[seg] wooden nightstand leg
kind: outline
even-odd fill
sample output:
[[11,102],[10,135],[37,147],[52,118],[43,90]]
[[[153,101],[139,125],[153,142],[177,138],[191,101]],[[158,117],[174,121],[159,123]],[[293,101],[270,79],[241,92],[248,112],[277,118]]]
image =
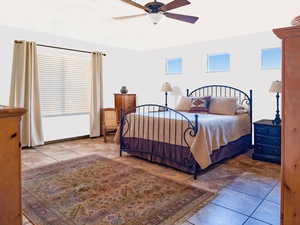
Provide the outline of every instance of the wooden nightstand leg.
[[105,131],[104,129],[104,141],[106,144],[107,140],[106,129]]

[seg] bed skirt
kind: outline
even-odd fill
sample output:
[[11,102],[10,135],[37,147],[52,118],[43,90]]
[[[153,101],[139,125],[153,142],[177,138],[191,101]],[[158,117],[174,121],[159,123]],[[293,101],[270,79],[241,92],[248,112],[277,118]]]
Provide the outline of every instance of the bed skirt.
[[[135,156],[153,162],[174,168],[187,173],[194,174],[201,171],[201,168],[194,158],[189,148],[190,147],[185,147],[171,144],[144,139],[138,138],[124,137],[124,148],[121,149],[121,153],[126,152],[133,156]],[[233,142],[228,143],[227,145],[223,146],[218,150],[213,151],[211,156],[212,164],[217,163],[225,159],[231,158],[239,154],[244,153],[248,151],[251,145],[252,139],[251,134],[244,136]]]

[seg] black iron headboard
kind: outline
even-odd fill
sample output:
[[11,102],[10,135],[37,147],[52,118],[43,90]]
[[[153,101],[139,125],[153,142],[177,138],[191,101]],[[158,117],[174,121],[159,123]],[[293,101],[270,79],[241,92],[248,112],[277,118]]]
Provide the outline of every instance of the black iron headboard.
[[204,96],[225,97],[236,97],[238,101],[238,103],[243,105],[244,104],[248,105],[249,109],[249,113],[251,126],[251,135],[252,133],[253,112],[253,91],[251,90],[249,91],[249,95],[245,92],[237,88],[232,87],[223,85],[211,85],[207,86],[204,86],[191,91],[187,88],[187,97],[200,97]]

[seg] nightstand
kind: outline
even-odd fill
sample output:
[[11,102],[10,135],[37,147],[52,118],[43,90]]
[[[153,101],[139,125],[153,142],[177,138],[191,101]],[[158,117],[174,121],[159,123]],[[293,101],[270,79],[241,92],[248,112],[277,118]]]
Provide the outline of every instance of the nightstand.
[[254,123],[254,152],[252,156],[253,159],[271,162],[280,163],[281,161],[281,125],[273,125],[273,121],[271,120],[261,120]]

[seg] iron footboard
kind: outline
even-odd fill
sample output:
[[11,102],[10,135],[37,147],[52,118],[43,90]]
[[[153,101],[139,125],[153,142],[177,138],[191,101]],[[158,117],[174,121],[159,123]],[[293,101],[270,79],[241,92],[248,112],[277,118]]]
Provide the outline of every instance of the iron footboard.
[[194,174],[195,178],[200,168],[200,167],[194,158],[190,150],[190,145],[188,140],[192,137],[195,137],[198,131],[198,115],[195,113],[193,121],[182,113],[162,105],[151,104],[147,104],[136,107],[132,112],[124,113],[123,111],[120,124],[120,156],[122,156],[122,152],[126,152],[132,155],[154,162],[162,164],[190,173]]

